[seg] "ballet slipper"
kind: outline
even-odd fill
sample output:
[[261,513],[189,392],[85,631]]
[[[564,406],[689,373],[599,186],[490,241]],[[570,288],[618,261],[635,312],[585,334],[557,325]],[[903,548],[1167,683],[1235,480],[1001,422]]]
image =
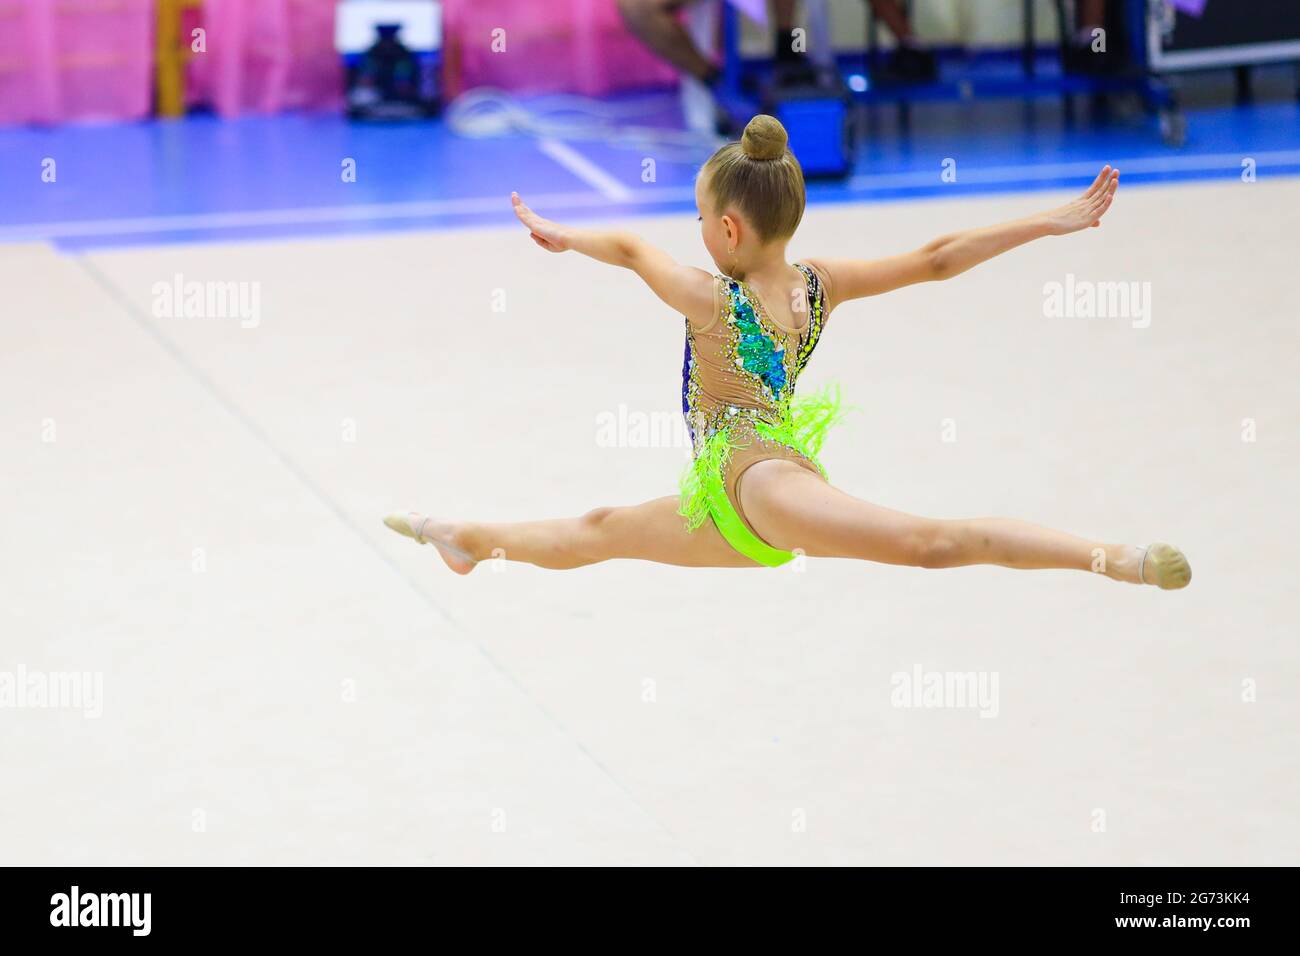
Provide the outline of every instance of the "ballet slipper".
[[428,534],[429,523],[436,523],[432,518],[413,512],[393,512],[384,517],[384,524],[392,530],[414,540],[420,545],[433,544],[450,568],[460,574],[467,574],[478,563],[470,555],[443,538]]
[[1155,543],[1144,549],[1139,570],[1140,583],[1154,585],[1166,590],[1180,589],[1186,587],[1191,579],[1191,569],[1188,561],[1181,551],[1166,543]]

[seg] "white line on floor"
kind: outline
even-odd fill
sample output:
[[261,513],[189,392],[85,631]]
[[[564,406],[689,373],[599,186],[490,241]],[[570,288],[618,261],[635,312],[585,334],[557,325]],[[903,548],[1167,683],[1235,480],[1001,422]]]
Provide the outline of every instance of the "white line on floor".
[[[490,197],[341,206],[279,209],[218,213],[206,213],[138,218],[39,223],[0,228],[0,242],[25,239],[71,238],[101,235],[126,235],[176,231],[289,225],[293,226],[337,222],[382,221],[510,211],[509,193],[497,197]],[[609,201],[605,197],[584,192],[550,194],[528,198],[540,206],[544,203],[571,208],[604,205]]]
[[[358,222],[383,222],[508,211],[508,196],[357,205],[191,214],[137,218],[45,222],[0,227],[0,243],[248,228]],[[1199,171],[1224,171],[1238,168],[1245,157],[1255,159],[1263,176],[1270,166],[1300,166],[1300,150],[1244,152],[1240,154],[1206,154],[1120,159],[1110,160],[1121,172],[1140,173]],[[1100,169],[1099,161],[958,169],[958,185],[1042,181],[1060,178],[1091,177]],[[851,177],[846,184],[848,193],[933,185],[939,181],[938,170]],[[603,207],[616,200],[602,191],[531,194],[525,197],[532,207],[544,212],[548,207],[569,210]],[[693,187],[657,187],[636,192],[621,185],[617,201],[640,205],[685,202],[694,197]]]
[[172,339],[162,331],[138,305],[89,258],[77,255],[74,260],[97,286],[223,409],[280,462],[311,495],[388,567],[392,570],[448,625],[470,642],[492,668],[530,703],[562,738],[566,740],[620,791],[654,825],[695,864],[699,863],[694,853],[641,798],[562,722],[556,713],[529,690],[513,672],[495,657],[481,640],[437,601],[358,525],[348,512],[305,468],[274,440],[271,434]]
[[608,200],[623,202],[633,201],[633,191],[565,143],[554,138],[545,138],[538,142],[539,150],[567,170],[600,192]]

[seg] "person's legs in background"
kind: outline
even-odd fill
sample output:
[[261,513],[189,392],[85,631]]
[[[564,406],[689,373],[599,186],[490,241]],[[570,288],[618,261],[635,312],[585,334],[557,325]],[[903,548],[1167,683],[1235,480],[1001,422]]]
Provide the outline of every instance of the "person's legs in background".
[[656,54],[687,76],[713,87],[720,76],[720,69],[701,52],[677,16],[678,12],[688,4],[689,0],[618,0],[618,7],[628,29]]
[[[696,4],[700,0],[617,0],[620,12],[629,31],[652,51],[681,72],[683,81],[683,106],[688,127],[697,130],[712,128],[713,132],[729,137],[738,135],[739,131],[730,115],[717,103],[716,94],[722,75],[722,69],[703,52],[692,33],[679,17],[681,11]],[[707,14],[709,10],[697,7],[693,12]],[[716,22],[705,16],[704,23]]]
[[[677,14],[694,0],[617,0],[619,10],[628,29],[650,49],[689,79],[702,84],[714,93],[721,76],[721,68],[705,55]],[[929,82],[937,77],[937,62],[934,54],[916,41],[906,12],[898,0],[868,0],[872,9],[895,37],[896,47],[888,59],[885,72],[888,79],[900,82]],[[796,28],[796,0],[773,0],[774,9],[775,59],[778,82],[788,84],[812,83],[816,81],[816,71],[806,54],[806,48],[796,48],[794,32]],[[736,131],[724,110],[715,109],[715,123],[718,133],[733,135]]]
[[879,17],[895,38],[896,47],[886,64],[887,78],[904,82],[932,82],[938,77],[937,60],[934,54],[917,41],[906,12],[898,0],[868,0],[874,16]]
[[[933,53],[917,41],[906,12],[898,0],[868,0],[873,14],[879,18],[895,38],[896,47],[886,62],[885,71],[890,80],[905,82],[931,82],[937,77],[937,61]],[[814,81],[816,72],[805,51],[795,47],[793,30],[798,26],[806,26],[795,21],[796,0],[773,0],[775,62],[779,79],[785,82]]]
[[1107,36],[1107,0],[1078,0],[1076,7],[1076,29],[1066,44],[1064,55],[1064,67],[1068,73],[1101,74],[1112,72],[1117,68],[1121,58],[1118,52],[1111,52],[1111,37]]
[[1077,19],[1078,36],[1082,38],[1082,42],[1090,43],[1092,31],[1097,28],[1105,28],[1106,0],[1079,0]]
[[797,44],[795,30],[802,27],[806,31],[807,25],[796,22],[795,14],[796,0],[774,0],[774,62],[777,84],[795,85],[816,82],[816,69],[807,54],[807,36],[805,31],[804,44]]

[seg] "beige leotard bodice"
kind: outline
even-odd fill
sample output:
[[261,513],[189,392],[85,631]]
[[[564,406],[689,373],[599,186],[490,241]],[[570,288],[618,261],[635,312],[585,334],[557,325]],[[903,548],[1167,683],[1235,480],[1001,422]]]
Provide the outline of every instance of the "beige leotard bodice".
[[801,328],[789,328],[776,322],[746,283],[721,274],[715,277],[720,304],[712,321],[699,328],[687,320],[683,376],[682,406],[696,456],[712,436],[725,427],[732,448],[724,472],[727,497],[743,520],[744,516],[737,493],[744,471],[759,461],[776,458],[790,460],[820,475],[817,466],[794,448],[764,438],[754,430],[755,423],[779,424],[787,415],[796,380],[818,343],[826,321],[824,288],[818,275],[809,265],[795,264],[804,277],[803,296],[796,295],[793,312],[808,318]]

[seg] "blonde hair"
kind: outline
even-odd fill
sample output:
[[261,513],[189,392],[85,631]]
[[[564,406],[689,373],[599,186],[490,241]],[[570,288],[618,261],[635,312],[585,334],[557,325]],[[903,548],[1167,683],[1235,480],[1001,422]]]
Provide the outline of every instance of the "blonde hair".
[[703,167],[702,172],[708,174],[708,188],[718,212],[732,206],[742,212],[763,241],[789,238],[799,225],[805,208],[805,186],[802,171],[797,159],[788,147],[788,136],[782,124],[772,116],[759,113],[749,121],[739,142],[730,143],[718,149]]

